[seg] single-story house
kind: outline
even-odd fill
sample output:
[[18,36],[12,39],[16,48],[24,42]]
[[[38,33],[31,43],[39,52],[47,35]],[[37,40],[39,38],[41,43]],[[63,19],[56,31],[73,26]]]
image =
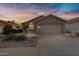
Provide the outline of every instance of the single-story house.
[[27,23],[31,24],[30,23],[34,25],[35,27],[34,31],[35,29],[35,33],[44,34],[59,34],[64,33],[65,26],[64,28],[65,24],[66,21],[65,20],[61,18],[51,14],[48,14],[50,15],[38,17],[27,22]]
[[65,31],[70,32],[68,31],[73,32],[79,32],[79,17],[73,19],[71,19],[66,22],[65,27]]
[[64,28],[66,20],[63,19],[54,15],[50,14],[46,16],[40,19],[39,19],[35,22],[36,26],[37,27],[39,26],[39,28],[37,28],[36,29],[36,33],[43,34],[60,34],[64,33],[64,29],[66,28]]

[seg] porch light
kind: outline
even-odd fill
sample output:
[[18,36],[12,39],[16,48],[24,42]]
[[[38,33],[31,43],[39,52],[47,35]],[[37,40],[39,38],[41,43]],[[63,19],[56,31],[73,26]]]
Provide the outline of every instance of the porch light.
[[29,24],[29,29],[35,30],[34,29],[34,24],[32,23]]

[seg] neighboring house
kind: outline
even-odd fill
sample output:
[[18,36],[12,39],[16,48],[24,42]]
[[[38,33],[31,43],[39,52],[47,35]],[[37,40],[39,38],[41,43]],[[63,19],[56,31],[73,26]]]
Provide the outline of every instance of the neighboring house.
[[22,27],[14,21],[6,21],[9,23],[14,26],[12,27],[15,29],[20,29]]
[[36,33],[43,34],[60,34],[64,33],[65,27],[64,28],[66,20],[63,19],[54,15],[50,14],[46,16],[37,20],[35,23],[36,27],[40,27],[38,28],[40,29],[36,28]]
[[12,27],[10,28],[14,29],[12,28],[19,29],[20,25],[14,22],[10,21],[6,21],[0,20],[0,34],[2,34],[4,27],[7,26]]
[[1,20],[0,21],[0,35],[3,31],[4,26],[8,25],[9,26],[13,26],[11,24],[5,21]]
[[75,18],[67,21],[67,23],[65,25],[65,31],[70,32],[68,31],[73,32],[79,32],[79,17],[77,18]]

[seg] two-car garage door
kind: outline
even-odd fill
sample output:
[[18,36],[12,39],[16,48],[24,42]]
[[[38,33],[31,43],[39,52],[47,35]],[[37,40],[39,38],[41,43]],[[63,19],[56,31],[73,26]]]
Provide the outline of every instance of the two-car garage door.
[[42,34],[60,34],[64,31],[61,30],[63,29],[61,24],[56,24],[58,25],[54,24],[56,25],[40,25],[39,33]]

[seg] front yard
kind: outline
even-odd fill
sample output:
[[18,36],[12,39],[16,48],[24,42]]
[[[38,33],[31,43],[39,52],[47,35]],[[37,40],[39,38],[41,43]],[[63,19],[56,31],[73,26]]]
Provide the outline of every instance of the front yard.
[[36,39],[34,38],[29,37],[29,38],[25,35],[27,34],[21,33],[14,33],[14,34],[2,35],[4,36],[0,37],[0,48],[4,48],[17,47],[29,47],[36,46]]
[[[2,53],[8,52],[9,54],[7,55],[22,55],[27,56],[27,55],[31,56],[35,55],[42,56],[75,56],[73,55],[78,56],[79,56],[79,37],[71,37],[67,35],[61,34],[56,35],[58,34],[47,34],[41,35],[43,34],[39,35],[41,34],[38,35],[38,40],[33,39],[35,40],[33,42],[31,41],[27,41],[27,39],[23,41],[20,42],[19,40],[19,42],[15,41],[8,41],[10,42],[4,41],[0,41],[0,48],[1,46],[0,52],[4,52]],[[21,34],[19,34],[20,35],[22,34],[23,36],[24,34],[21,33]],[[38,41],[37,42],[37,43],[34,42]],[[29,42],[29,44],[27,43]],[[7,47],[9,48],[6,48]],[[10,48],[11,47],[13,48]]]

